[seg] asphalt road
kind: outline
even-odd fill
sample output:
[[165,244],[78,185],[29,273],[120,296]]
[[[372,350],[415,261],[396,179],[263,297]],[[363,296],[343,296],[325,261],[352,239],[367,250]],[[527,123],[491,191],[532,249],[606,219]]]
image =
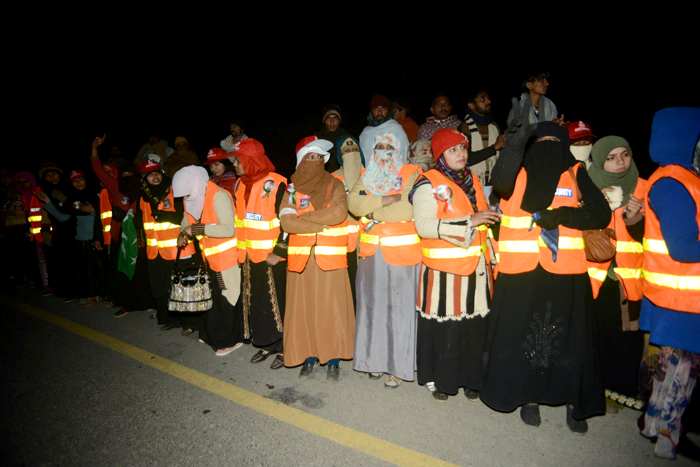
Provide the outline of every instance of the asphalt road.
[[[248,345],[224,357],[217,357],[211,348],[198,342],[196,334],[183,338],[177,330],[162,332],[145,311],[114,319],[114,309],[98,305],[90,309],[24,288],[0,296],[0,322],[5,333],[0,341],[2,418],[0,460],[2,466],[370,466],[391,465],[532,466],[662,466],[670,462],[654,457],[652,444],[637,433],[636,420],[639,413],[629,409],[589,420],[589,433],[582,435],[570,432],[565,423],[565,407],[542,407],[542,425],[536,429],[523,424],[517,412],[506,414],[493,411],[480,402],[469,402],[461,392],[444,403],[436,403],[424,387],[408,382],[393,391],[351,369],[351,362],[341,362],[341,381],[337,385],[326,380],[324,366],[310,380],[299,380],[298,369],[269,370],[271,359],[256,365],[248,361],[258,350]],[[698,466],[697,461],[679,456],[675,466]],[[697,432],[689,438],[700,445]]]

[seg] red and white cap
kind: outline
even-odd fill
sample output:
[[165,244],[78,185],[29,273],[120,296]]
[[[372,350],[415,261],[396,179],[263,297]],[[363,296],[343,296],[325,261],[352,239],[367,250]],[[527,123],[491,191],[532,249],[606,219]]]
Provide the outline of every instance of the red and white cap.
[[69,180],[72,181],[73,181],[80,178],[85,178],[85,176],[83,172],[79,170],[72,170],[69,175]]
[[304,156],[310,153],[316,153],[324,156],[324,163],[328,162],[330,155],[329,151],[333,148],[333,144],[329,141],[321,139],[315,136],[309,136],[302,139],[296,146],[296,157],[297,161],[296,166],[298,167]]
[[229,153],[222,149],[218,148],[213,148],[209,150],[207,156],[207,160],[202,164],[207,165],[220,160],[229,158]]
[[584,122],[579,120],[580,121],[575,121],[568,124],[567,127],[571,141],[585,137],[590,137],[594,138],[597,137],[593,134],[589,125]]
[[146,160],[141,164],[140,168],[140,172],[141,174],[148,173],[156,171],[163,171],[163,169],[161,165],[156,162],[152,160]]

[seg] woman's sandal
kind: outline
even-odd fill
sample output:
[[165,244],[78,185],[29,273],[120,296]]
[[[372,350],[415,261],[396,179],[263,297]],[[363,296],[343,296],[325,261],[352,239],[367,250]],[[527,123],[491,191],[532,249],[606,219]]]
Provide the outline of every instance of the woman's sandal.
[[381,378],[383,373],[370,372],[368,375],[370,380],[376,380]]
[[394,389],[399,387],[403,381],[400,379],[396,377],[389,375],[387,375],[385,379],[384,386],[385,387],[390,389]]

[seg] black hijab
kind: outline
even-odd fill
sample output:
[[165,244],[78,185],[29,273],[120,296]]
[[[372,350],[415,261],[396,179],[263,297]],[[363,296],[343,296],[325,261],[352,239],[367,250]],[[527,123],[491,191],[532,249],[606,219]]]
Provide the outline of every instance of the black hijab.
[[545,209],[551,204],[561,175],[577,163],[569,148],[570,143],[567,129],[553,122],[543,122],[538,124],[533,136],[534,139],[545,136],[555,136],[561,141],[551,141],[531,142],[524,155],[523,167],[527,173],[527,183],[521,205],[522,210],[532,213]]

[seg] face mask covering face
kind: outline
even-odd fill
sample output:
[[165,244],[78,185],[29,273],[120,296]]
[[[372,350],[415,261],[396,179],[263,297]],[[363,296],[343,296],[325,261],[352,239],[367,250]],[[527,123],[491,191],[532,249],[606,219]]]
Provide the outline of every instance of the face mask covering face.
[[571,145],[570,150],[575,159],[583,162],[587,162],[592,151],[593,145],[577,146]]

